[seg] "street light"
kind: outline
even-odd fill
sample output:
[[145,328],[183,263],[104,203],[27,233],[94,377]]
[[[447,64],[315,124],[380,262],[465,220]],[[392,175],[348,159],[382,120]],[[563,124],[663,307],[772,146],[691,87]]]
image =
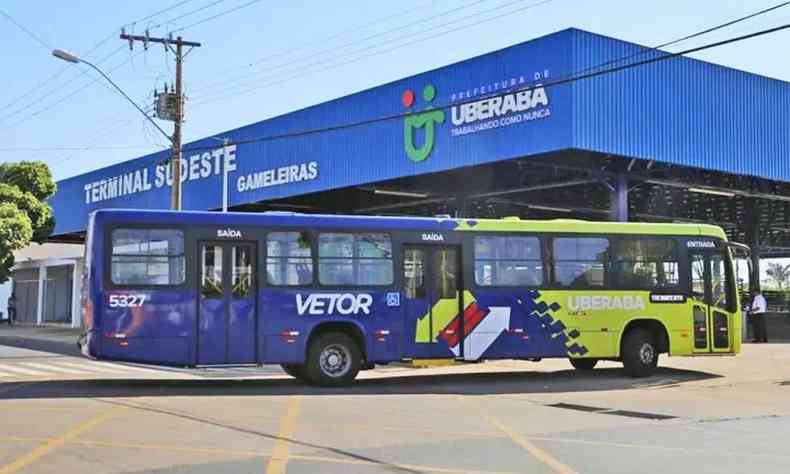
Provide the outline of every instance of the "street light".
[[[96,71],[101,75],[128,101],[159,131],[162,133],[173,146],[175,152],[175,146],[173,138],[166,132],[140,107],[106,74],[99,68],[90,62],[64,50],[56,49],[51,52],[53,56],[64,61],[75,64],[82,63],[87,65]],[[172,160],[172,164],[173,172],[170,174],[174,177],[173,182],[173,194],[177,194],[180,196],[181,181],[175,179],[175,167],[180,165],[180,160]],[[177,157],[179,153],[174,153]],[[180,210],[180,204],[177,210]]]
[[228,192],[228,148],[231,143],[230,139],[222,137],[208,137],[212,139],[223,142],[223,162],[222,167],[223,171],[222,182],[222,212],[227,212],[229,199]]

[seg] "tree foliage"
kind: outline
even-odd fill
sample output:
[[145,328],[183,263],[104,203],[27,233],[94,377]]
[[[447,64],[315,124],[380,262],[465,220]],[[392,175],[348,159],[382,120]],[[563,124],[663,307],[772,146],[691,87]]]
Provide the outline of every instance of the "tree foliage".
[[783,290],[786,289],[790,280],[790,265],[784,265],[774,262],[769,262],[766,272],[769,277],[776,285],[779,290]]
[[50,206],[45,200],[55,193],[56,187],[48,167],[43,162],[0,163],[0,284],[9,278],[10,270],[14,263],[13,252],[29,245],[31,241],[42,243],[54,230],[54,217]]

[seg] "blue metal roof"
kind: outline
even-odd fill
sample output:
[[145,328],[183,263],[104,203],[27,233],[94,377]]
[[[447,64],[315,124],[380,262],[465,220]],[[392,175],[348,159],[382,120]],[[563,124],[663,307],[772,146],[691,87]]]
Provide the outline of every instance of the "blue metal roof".
[[[573,142],[575,148],[631,157],[657,160],[668,163],[790,182],[790,162],[787,158],[790,145],[790,83],[684,57],[679,57],[573,83]],[[631,56],[631,62],[662,54],[637,45],[577,30],[572,30],[573,70],[578,71],[619,58]]]
[[[514,91],[536,81],[546,83],[606,62],[647,50],[640,46],[574,29],[570,29],[315,106],[217,135],[239,143],[230,153],[230,205],[279,198],[575,148],[789,181],[787,113],[790,91],[787,83],[690,59],[675,59],[523,94]],[[168,169],[157,164],[170,153],[163,151],[61,181],[52,202],[57,221],[55,235],[85,230],[88,212],[101,208],[168,208],[169,202]],[[214,137],[185,145],[186,181],[183,187],[183,208],[201,210],[221,207],[221,182],[222,144]],[[412,115],[350,127],[277,139],[281,135],[373,120],[413,111]],[[507,93],[499,102],[484,99]],[[460,105],[475,100],[475,105]]]

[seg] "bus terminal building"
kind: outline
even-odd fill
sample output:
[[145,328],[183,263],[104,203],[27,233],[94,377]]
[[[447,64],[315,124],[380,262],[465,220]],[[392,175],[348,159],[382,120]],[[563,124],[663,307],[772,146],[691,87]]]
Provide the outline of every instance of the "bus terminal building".
[[[684,57],[661,58],[668,53],[576,29],[566,30],[318,105],[185,144],[181,169],[184,210],[222,210],[225,177],[229,210],[247,212],[280,211],[369,215],[448,215],[456,217],[519,217],[523,219],[567,219],[707,223],[721,225],[730,239],[750,245],[758,256],[790,256],[790,83]],[[51,242],[83,243],[90,212],[102,208],[169,209],[171,189],[170,150],[164,150],[60,181],[51,202],[57,222]],[[48,323],[47,308],[54,288],[68,297],[68,304],[52,303],[52,307],[70,308],[54,320],[79,325],[76,296],[81,278],[80,258],[55,256],[21,262],[14,274],[17,305],[27,309],[18,319],[33,323]],[[619,67],[653,58],[658,60],[633,67]]]

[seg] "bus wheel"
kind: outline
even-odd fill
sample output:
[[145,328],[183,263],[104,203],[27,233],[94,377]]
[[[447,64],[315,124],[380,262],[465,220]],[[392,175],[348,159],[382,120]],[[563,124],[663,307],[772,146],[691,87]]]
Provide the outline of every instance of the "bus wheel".
[[627,332],[622,342],[621,355],[624,368],[625,374],[632,377],[646,377],[652,375],[658,363],[659,355],[654,336],[648,331],[641,328],[635,328]]
[[302,380],[306,380],[306,370],[305,365],[301,364],[281,364],[281,367],[285,373],[297,379]]
[[311,344],[308,351],[307,370],[307,376],[312,383],[322,386],[340,386],[349,384],[357,375],[361,367],[361,360],[360,349],[352,338],[342,333],[328,333],[320,336]]
[[575,369],[580,370],[587,371],[592,370],[596,365],[599,359],[583,358],[570,358],[569,360],[571,364]]

